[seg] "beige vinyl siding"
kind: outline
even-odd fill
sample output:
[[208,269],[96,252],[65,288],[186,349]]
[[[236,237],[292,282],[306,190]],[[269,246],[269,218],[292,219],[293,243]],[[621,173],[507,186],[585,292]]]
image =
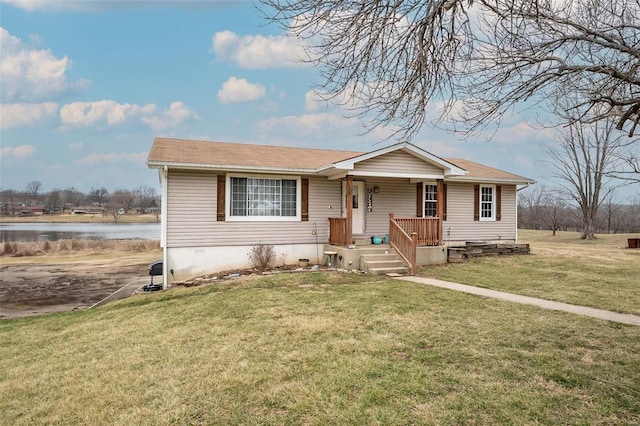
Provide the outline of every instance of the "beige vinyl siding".
[[413,173],[418,174],[426,174],[443,175],[443,169],[425,162],[408,153],[401,151],[393,151],[382,156],[356,163],[354,167],[355,171],[360,171],[384,173],[396,173],[409,170]]
[[316,238],[312,233],[314,223],[316,223],[319,243],[328,242],[328,217],[340,217],[340,181],[329,181],[323,177],[309,177],[309,222],[294,221],[272,222],[233,221],[217,222],[216,217],[217,179],[215,173],[195,172],[170,172],[168,177],[167,228],[167,247],[205,247],[264,244],[308,244],[316,242]]
[[514,240],[516,236],[516,187],[512,185],[501,185],[502,200],[500,221],[474,221],[474,183],[457,183],[447,182],[447,220],[443,222],[443,237],[445,244],[449,241],[491,240]]
[[[366,224],[365,235],[370,236],[376,235],[383,236],[389,232],[389,213],[394,213],[394,217],[415,217],[416,211],[416,185],[411,183],[406,179],[376,178],[369,178],[365,181],[367,189],[377,186],[380,192],[372,194],[372,212],[365,211],[365,222]],[[366,206],[366,196],[365,198],[365,208]]]

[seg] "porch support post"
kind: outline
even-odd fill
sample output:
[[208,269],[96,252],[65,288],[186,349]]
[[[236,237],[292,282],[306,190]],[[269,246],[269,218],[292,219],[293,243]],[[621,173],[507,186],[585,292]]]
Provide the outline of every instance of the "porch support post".
[[444,184],[443,179],[437,179],[436,192],[437,190],[437,215],[439,219],[438,226],[438,233],[437,237],[438,245],[442,244],[443,229],[444,207]]
[[352,227],[353,209],[353,196],[352,192],[353,176],[347,175],[346,178],[346,230],[345,232],[346,244],[349,245],[353,243]]

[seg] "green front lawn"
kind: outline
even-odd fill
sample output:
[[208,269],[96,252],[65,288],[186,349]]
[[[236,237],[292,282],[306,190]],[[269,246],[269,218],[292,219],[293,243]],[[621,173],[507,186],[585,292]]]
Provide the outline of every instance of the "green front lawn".
[[483,298],[422,285],[356,274],[309,273],[277,275],[198,288],[170,290],[161,294],[141,295],[94,310],[0,322],[0,424],[24,425],[41,424],[411,424],[567,424],[631,425],[640,418],[640,328]]
[[540,298],[625,313],[640,315],[640,250],[626,248],[626,235],[599,235],[596,240],[589,241],[581,240],[579,233],[560,233],[554,237],[550,231],[519,231],[520,239],[530,243],[531,255],[499,256],[473,259],[465,263],[423,268],[418,271],[419,275]]

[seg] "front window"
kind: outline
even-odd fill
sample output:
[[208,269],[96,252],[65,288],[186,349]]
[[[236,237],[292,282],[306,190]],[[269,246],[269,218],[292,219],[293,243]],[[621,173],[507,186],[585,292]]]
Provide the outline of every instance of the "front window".
[[424,185],[425,191],[424,204],[424,217],[433,217],[437,216],[437,185]]
[[479,199],[480,207],[480,220],[495,220],[495,205],[494,186],[480,186],[480,201]]
[[298,179],[243,177],[230,177],[230,217],[255,218],[282,218],[295,219],[298,215]]

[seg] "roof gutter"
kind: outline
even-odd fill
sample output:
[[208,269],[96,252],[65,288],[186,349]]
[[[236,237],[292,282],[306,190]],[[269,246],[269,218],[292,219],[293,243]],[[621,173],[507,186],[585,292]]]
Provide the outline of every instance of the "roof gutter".
[[231,165],[207,165],[191,163],[168,163],[152,161],[148,161],[147,166],[151,169],[158,169],[165,168],[189,170],[200,170],[221,171],[225,171],[254,173],[258,171],[282,174],[316,174],[316,169],[306,169],[302,168],[298,169],[287,169],[272,167],[235,166]]
[[467,182],[480,183],[503,184],[526,185],[534,184],[537,182],[533,180],[504,179],[488,178],[475,177],[469,176],[453,176],[448,178],[452,182]]

